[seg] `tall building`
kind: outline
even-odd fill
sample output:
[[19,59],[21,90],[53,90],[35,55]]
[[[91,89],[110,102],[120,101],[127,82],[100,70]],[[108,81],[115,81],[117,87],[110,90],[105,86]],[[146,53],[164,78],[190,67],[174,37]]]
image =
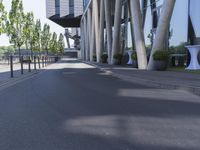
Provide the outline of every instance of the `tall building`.
[[[136,44],[134,40],[133,23],[134,25],[133,18],[131,15],[134,6],[130,4],[132,0],[47,0],[47,17],[58,24],[64,27],[80,27],[79,33],[81,34],[80,46],[82,54],[82,59],[92,61],[97,57],[96,61],[99,62],[103,53],[107,53],[109,63],[112,63],[113,56],[118,53],[124,54],[128,48],[132,47],[134,49]],[[200,1],[198,0],[176,0],[174,11],[170,25],[169,30],[169,34],[167,34],[164,46],[167,48],[170,44],[174,45],[178,45],[182,42],[186,42],[189,44],[200,44],[200,11],[199,7]],[[148,46],[153,43],[155,37],[160,15],[162,11],[162,7],[165,0],[140,0],[141,9],[142,27],[144,30],[144,34],[145,42]],[[66,35],[69,35],[69,29],[66,33]]]
[[48,18],[54,22],[62,26],[63,27],[67,28],[68,27],[80,27],[80,22],[84,9],[84,1],[82,0],[46,0],[46,10],[47,18]]
[[[47,18],[65,28],[65,34],[67,42],[68,48],[71,48],[69,40],[70,39],[74,40],[74,46],[76,49],[80,49],[80,23],[84,9],[85,9],[89,1],[90,0],[46,0],[46,10]],[[71,28],[70,30],[68,29]]]

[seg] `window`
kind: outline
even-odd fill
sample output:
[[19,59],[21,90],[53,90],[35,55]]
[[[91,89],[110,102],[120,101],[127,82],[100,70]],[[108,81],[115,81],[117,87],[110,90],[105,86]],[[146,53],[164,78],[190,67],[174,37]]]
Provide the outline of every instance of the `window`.
[[70,14],[74,14],[74,0],[69,0],[69,12]]
[[60,0],[55,0],[55,7],[56,15],[59,15],[60,13]]

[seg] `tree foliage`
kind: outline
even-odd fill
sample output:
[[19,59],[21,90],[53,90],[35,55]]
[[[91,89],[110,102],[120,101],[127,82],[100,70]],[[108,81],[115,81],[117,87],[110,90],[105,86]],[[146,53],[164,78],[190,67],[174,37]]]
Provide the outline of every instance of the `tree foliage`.
[[60,33],[58,43],[58,49],[60,54],[63,54],[64,52],[65,45],[64,41],[64,37],[62,33]]
[[30,49],[29,48],[31,49],[30,44],[30,40],[33,38],[31,38],[34,33],[33,31],[34,29],[34,16],[32,12],[28,12],[28,13],[24,15],[24,19],[25,23],[23,30],[23,32],[25,40],[26,49]]
[[52,36],[52,39],[50,41],[50,49],[52,53],[57,53],[58,46],[57,41],[57,34],[54,32]]
[[1,12],[0,21],[0,35],[5,32],[5,25],[7,17],[7,12],[5,11],[5,7],[3,5],[2,0],[0,0],[0,14]]
[[41,52],[41,23],[40,19],[37,19],[36,22],[34,34],[35,34],[35,43],[34,50],[40,52]]
[[42,49],[46,51],[47,55],[48,53],[48,51],[50,43],[51,38],[50,27],[48,24],[45,24],[42,31],[41,38],[41,43]]
[[24,19],[24,15],[23,8],[22,0],[12,0],[12,4],[11,9],[9,13],[9,20],[7,22],[7,33],[10,38],[10,43],[12,43],[16,46],[14,47],[18,47],[19,51],[19,55],[21,55],[20,50],[21,47],[24,43],[24,36],[23,31],[25,23]]

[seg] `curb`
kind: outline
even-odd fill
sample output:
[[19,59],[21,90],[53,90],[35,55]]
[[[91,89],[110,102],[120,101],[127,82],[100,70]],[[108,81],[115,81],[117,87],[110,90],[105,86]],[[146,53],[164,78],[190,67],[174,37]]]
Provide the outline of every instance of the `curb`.
[[200,96],[200,87],[195,87],[182,85],[170,84],[159,82],[154,81],[150,80],[143,79],[136,77],[132,77],[125,75],[119,74],[114,72],[109,69],[106,69],[99,66],[91,62],[82,61],[82,62],[95,67],[96,68],[100,69],[100,70],[105,72],[108,73],[114,77],[116,77],[128,82],[135,83],[142,85],[144,85],[150,87],[160,88],[167,89],[175,90],[177,89],[181,90],[185,90],[193,93],[199,96]]

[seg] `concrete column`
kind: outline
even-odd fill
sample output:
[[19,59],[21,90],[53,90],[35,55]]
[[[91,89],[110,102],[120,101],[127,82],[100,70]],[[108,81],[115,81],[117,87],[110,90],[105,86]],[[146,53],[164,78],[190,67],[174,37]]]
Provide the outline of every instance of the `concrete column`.
[[84,60],[85,49],[84,40],[85,42],[84,35],[84,24],[82,20],[81,25],[81,59]]
[[115,8],[115,12],[114,27],[114,32],[113,39],[112,52],[111,63],[114,64],[114,60],[113,57],[117,52],[118,54],[119,46],[120,35],[121,27],[121,22],[122,6],[122,0],[116,0]]
[[147,69],[147,58],[145,46],[144,39],[144,35],[142,25],[142,16],[140,6],[140,0],[130,0],[131,16],[132,19],[131,19],[134,31],[135,43],[137,53],[138,63],[138,68],[141,69]]
[[111,64],[111,59],[112,43],[112,30],[111,17],[111,13],[110,0],[104,0],[105,10],[105,15],[106,25],[107,39],[107,43],[108,59],[108,63]]
[[92,14],[91,17],[92,15],[92,20],[91,24],[92,22],[91,27],[92,33],[91,34],[90,49],[90,61],[93,61],[93,56],[96,55],[95,46],[95,40],[96,42],[95,37],[95,11],[93,6],[92,4],[92,8],[89,8],[93,10],[91,10]]
[[95,31],[96,43],[96,52],[97,62],[100,62],[100,56],[101,58],[100,54],[100,51],[99,46],[100,48],[99,43],[100,45],[99,40],[99,36],[100,38],[99,33],[99,0],[93,0],[93,4],[94,14],[95,27]]
[[104,0],[101,0],[100,7],[100,29],[99,33],[100,31],[100,36],[99,41],[100,39],[99,44],[99,56],[100,56],[99,60],[101,60],[101,56],[103,52],[104,48],[104,30],[105,16],[105,11]]
[[85,41],[84,39],[85,51],[85,60],[88,60],[88,37],[87,24],[87,18],[85,17],[87,17],[85,14],[84,21],[84,37]]
[[90,24],[92,24],[92,20],[90,19],[92,19],[91,14],[91,10],[92,9],[88,8],[87,15],[88,19],[87,24],[88,38],[87,45],[88,43],[88,52],[87,61],[91,60],[90,59],[90,50],[91,50],[90,46],[91,40],[92,30],[91,29],[92,25]]
[[[134,34],[133,21],[132,19],[134,18],[130,17],[130,23],[131,35],[132,39],[131,37],[132,43],[132,47],[135,51],[135,45]],[[128,0],[128,4],[129,14],[131,17],[131,12],[130,1]]]

